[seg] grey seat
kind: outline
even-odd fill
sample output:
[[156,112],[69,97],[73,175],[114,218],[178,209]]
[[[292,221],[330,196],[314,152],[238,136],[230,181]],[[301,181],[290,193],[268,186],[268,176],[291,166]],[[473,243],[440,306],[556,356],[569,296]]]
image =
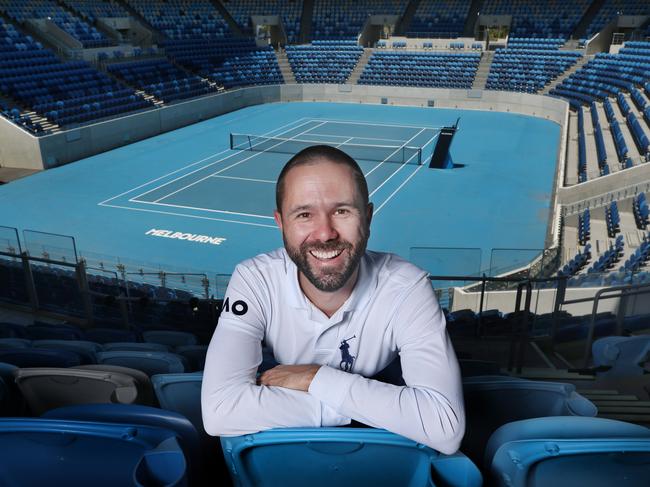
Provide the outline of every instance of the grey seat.
[[38,367],[36,368],[20,368],[14,371],[15,380],[32,414],[39,415],[51,409],[71,405],[93,403],[111,403],[132,404],[138,402],[139,391],[137,381],[130,375],[113,371],[92,370],[76,368],[62,368]]

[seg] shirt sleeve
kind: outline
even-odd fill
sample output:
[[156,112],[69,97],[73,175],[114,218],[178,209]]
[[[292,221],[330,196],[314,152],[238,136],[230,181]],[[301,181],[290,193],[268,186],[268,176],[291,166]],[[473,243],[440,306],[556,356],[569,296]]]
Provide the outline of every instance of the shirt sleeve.
[[262,340],[264,336],[265,311],[265,294],[260,278],[240,264],[232,275],[227,292],[228,306],[223,309],[207,353],[201,392],[202,416],[205,430],[209,435],[222,436],[241,435],[277,427],[304,427],[337,426],[349,423],[351,418],[342,416],[315,397],[305,392],[280,387],[256,386],[256,372],[262,361]]
[[451,454],[458,450],[465,430],[465,415],[459,366],[450,340],[446,331],[445,320],[429,282],[426,276],[401,296],[393,321],[394,332],[400,357],[405,386],[395,386],[325,366],[320,368],[310,385],[309,393],[331,407],[340,414],[374,427],[383,428],[431,447],[445,454]]

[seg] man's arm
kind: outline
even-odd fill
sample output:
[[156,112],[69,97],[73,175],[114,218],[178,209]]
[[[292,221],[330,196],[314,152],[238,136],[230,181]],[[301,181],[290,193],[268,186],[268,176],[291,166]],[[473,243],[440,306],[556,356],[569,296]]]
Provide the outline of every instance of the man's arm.
[[464,408],[459,367],[450,341],[446,332],[444,318],[426,277],[405,295],[394,318],[397,343],[399,348],[404,381],[407,386],[395,386],[325,366],[319,368],[305,389],[304,384],[312,372],[311,366],[284,366],[281,374],[273,373],[274,369],[261,376],[264,383],[305,390],[341,414],[374,427],[384,428],[429,446],[443,453],[451,454],[457,450],[463,437],[465,426]]
[[[260,385],[256,384],[256,372],[262,361],[262,351],[261,342],[264,336],[264,308],[266,299],[253,274],[248,269],[238,266],[232,277],[226,294],[229,299],[230,311],[223,311],[208,350],[201,391],[204,428],[208,434],[229,436],[245,434],[278,427],[312,427],[341,425],[349,422],[349,418],[343,418],[318,399],[306,392],[280,387]],[[234,303],[239,300],[246,302],[247,309],[244,314],[238,315],[232,312]]]

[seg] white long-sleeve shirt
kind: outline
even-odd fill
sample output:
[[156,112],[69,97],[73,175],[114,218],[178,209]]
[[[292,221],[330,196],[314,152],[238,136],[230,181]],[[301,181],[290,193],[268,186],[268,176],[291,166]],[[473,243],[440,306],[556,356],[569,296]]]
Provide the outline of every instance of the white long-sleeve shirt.
[[[452,453],[457,450],[464,433],[465,421],[459,366],[445,327],[445,320],[425,272],[395,255],[368,251],[361,260],[359,276],[352,294],[335,314],[329,318],[305,297],[299,285],[297,268],[283,248],[245,261],[237,266],[230,281],[221,315],[207,353],[202,388],[202,411],[205,430],[212,435],[228,436],[245,434],[278,427],[313,427],[346,425],[353,419],[373,427],[383,428],[427,445],[443,453]],[[307,392],[272,386],[256,386],[256,373],[262,361],[262,340],[273,352],[276,361],[281,364],[321,364]],[[376,374],[396,358],[399,353],[405,386],[391,385],[367,378]],[[342,340],[347,340],[349,354],[354,357],[350,371],[342,371]]]

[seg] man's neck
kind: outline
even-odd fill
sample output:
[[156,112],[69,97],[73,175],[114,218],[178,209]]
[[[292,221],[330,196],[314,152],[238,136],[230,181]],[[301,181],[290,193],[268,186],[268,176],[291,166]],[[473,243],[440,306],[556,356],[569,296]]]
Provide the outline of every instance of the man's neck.
[[359,271],[359,266],[350,277],[345,285],[337,291],[331,292],[322,291],[317,288],[299,271],[299,283],[302,290],[306,297],[320,310],[329,318],[334,315],[350,296],[358,279]]

